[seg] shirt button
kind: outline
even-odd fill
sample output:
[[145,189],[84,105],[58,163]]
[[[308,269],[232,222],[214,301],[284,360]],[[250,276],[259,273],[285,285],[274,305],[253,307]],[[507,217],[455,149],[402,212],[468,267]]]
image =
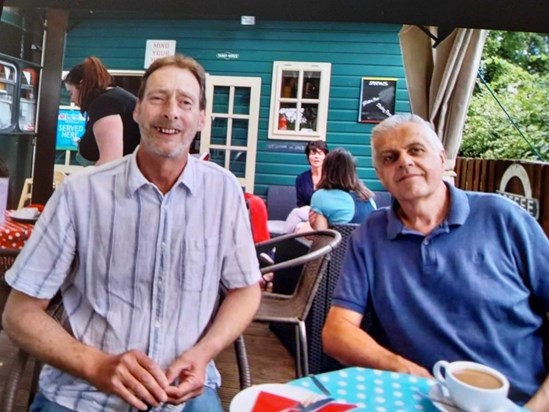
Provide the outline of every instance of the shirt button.
[[423,244],[425,245],[429,245],[429,240],[424,240]]
[[155,323],[155,327],[158,328],[160,327],[160,321],[156,321]]

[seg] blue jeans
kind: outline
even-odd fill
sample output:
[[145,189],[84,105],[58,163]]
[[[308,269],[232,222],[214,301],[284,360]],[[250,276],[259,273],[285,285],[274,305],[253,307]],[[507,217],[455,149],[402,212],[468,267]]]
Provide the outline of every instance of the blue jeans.
[[[187,401],[183,412],[223,412],[223,409],[217,393],[214,389],[208,387],[204,387],[203,394],[188,401]],[[49,400],[39,392],[38,392],[28,412],[72,412],[72,410],[68,409]]]

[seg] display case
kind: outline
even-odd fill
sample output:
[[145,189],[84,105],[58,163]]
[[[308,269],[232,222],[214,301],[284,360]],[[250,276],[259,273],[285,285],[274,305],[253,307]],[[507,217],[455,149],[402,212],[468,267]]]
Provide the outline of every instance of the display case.
[[16,65],[0,60],[0,133],[10,131],[13,127],[14,102],[16,99],[16,89],[17,83],[16,78],[17,72]]
[[34,133],[35,129],[37,88],[38,86],[38,68],[31,63],[18,60],[0,54],[0,133],[8,133],[14,131],[18,133]]
[[40,66],[35,64],[6,55],[0,53],[0,161],[6,165],[10,175],[10,186],[8,200],[8,207],[12,208],[16,207],[18,198],[25,179],[31,176],[32,170],[36,124],[37,101]]

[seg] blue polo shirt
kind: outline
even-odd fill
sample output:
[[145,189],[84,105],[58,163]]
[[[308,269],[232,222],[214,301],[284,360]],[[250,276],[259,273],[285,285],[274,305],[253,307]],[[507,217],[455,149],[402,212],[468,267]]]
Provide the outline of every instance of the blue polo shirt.
[[451,206],[446,220],[427,237],[404,227],[395,213],[396,201],[391,208],[377,210],[353,233],[338,285],[334,293],[333,304],[364,314],[368,305],[373,308],[379,328],[373,336],[384,347],[430,370],[437,360],[471,360],[492,366],[507,376],[511,383],[510,398],[519,403],[525,402],[539,388],[547,373],[543,364],[541,328],[543,314],[549,312],[549,241],[536,221],[516,204],[498,195],[462,191],[448,184]]

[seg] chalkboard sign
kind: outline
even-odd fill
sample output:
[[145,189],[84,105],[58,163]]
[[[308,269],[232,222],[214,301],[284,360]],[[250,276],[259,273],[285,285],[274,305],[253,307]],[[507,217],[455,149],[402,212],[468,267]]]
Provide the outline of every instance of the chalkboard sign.
[[358,121],[368,123],[378,123],[395,113],[395,99],[397,79],[393,78],[363,77],[361,80],[361,89],[360,98],[359,117]]
[[78,142],[84,133],[85,129],[86,120],[77,108],[66,106],[61,106],[59,109],[58,118],[56,140],[56,150],[78,150]]

